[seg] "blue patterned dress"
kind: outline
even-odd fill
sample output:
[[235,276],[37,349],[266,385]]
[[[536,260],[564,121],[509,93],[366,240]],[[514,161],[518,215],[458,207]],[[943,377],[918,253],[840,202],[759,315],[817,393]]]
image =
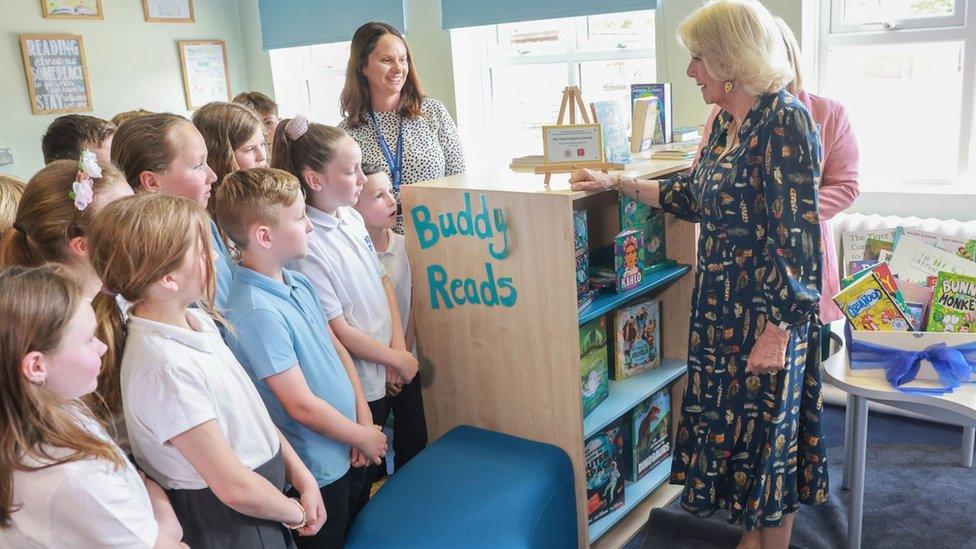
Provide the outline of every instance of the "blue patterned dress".
[[[825,447],[821,432],[822,393],[817,312],[821,280],[817,190],[820,176],[820,142],[808,111],[794,96],[782,91],[762,95],[741,125],[738,144],[722,158],[732,116],[724,110],[714,121],[711,135],[693,172],[661,183],[661,208],[677,217],[700,224],[696,278],[689,337],[688,378],[675,445],[670,483],[683,485],[682,506],[696,515],[709,516],[721,507],[729,511],[729,522],[750,529],[779,526],[784,514],[797,511],[799,503],[814,504],[826,502],[828,487]],[[751,375],[744,372],[750,352],[767,321],[791,326],[785,368],[771,374]]]

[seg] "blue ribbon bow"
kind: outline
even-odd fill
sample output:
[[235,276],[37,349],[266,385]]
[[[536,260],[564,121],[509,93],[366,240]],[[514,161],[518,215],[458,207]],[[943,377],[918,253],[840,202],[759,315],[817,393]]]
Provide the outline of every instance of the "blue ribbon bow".
[[[976,376],[976,342],[951,347],[942,342],[932,345],[921,351],[911,351],[854,340],[851,336],[849,323],[845,328],[848,345],[848,355],[852,369],[862,369],[883,368],[887,380],[897,389],[905,393],[918,394],[934,394],[939,395],[951,392],[964,383],[974,383]],[[942,383],[942,387],[932,388],[902,387],[915,379],[923,360],[929,360]]]

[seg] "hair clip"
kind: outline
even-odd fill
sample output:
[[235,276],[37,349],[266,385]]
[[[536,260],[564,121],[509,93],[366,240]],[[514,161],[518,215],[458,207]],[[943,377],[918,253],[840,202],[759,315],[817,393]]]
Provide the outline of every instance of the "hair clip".
[[285,134],[291,141],[295,141],[304,135],[307,131],[309,127],[309,121],[305,116],[298,114],[287,123],[284,130]]
[[88,150],[83,150],[79,158],[78,169],[76,180],[72,184],[72,189],[68,194],[69,198],[73,199],[75,207],[80,211],[84,211],[89,206],[93,200],[93,178],[102,178],[101,167],[97,163],[97,158],[95,154]]

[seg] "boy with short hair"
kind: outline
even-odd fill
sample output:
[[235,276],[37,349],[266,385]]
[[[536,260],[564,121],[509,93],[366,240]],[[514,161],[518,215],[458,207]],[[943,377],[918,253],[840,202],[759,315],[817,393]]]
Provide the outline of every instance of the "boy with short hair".
[[279,121],[278,104],[268,96],[258,91],[241,92],[233,98],[233,102],[245,105],[250,107],[257,113],[263,124],[265,141],[268,143],[268,150],[271,151],[272,147],[273,138]]
[[327,523],[315,537],[294,539],[300,547],[341,547],[356,504],[366,462],[379,463],[386,453],[386,436],[374,425],[352,359],[332,333],[310,281],[302,275],[284,268],[285,262],[305,257],[311,225],[305,213],[305,205],[298,180],[286,171],[267,168],[239,170],[227,176],[217,190],[216,213],[221,227],[236,245],[241,260],[228,296],[227,316],[235,330],[225,335],[228,345],[251,376],[271,416],[318,481],[328,515]]
[[[406,250],[404,236],[393,231],[399,211],[389,176],[378,165],[362,165],[366,182],[354,207],[361,215],[378,257],[385,269],[393,287],[404,332],[405,346],[416,354],[416,338],[415,327],[411,311],[412,287],[411,272]],[[385,424],[391,412],[393,416],[393,434],[394,464],[397,471],[424,448],[428,442],[419,375],[409,383],[388,383],[385,401],[378,414],[374,413],[374,421],[381,426]],[[377,411],[375,403],[372,410]]]
[[97,117],[86,115],[70,114],[56,118],[47,128],[41,143],[45,165],[60,159],[77,160],[85,149],[92,151],[100,161],[111,162],[110,154],[112,139],[116,130],[115,124]]

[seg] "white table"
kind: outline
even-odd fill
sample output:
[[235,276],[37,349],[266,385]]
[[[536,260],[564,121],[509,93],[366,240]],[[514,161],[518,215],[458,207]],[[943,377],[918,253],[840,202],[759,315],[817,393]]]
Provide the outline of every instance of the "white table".
[[936,421],[964,426],[961,456],[962,467],[973,466],[974,448],[976,441],[976,384],[966,384],[950,393],[941,396],[909,394],[894,389],[885,378],[881,369],[870,375],[851,375],[842,334],[835,333],[834,353],[823,362],[824,379],[848,393],[847,402],[844,447],[845,455],[842,488],[850,490],[848,538],[848,549],[859,549],[861,538],[868,411],[868,401],[878,402],[925,416]]

